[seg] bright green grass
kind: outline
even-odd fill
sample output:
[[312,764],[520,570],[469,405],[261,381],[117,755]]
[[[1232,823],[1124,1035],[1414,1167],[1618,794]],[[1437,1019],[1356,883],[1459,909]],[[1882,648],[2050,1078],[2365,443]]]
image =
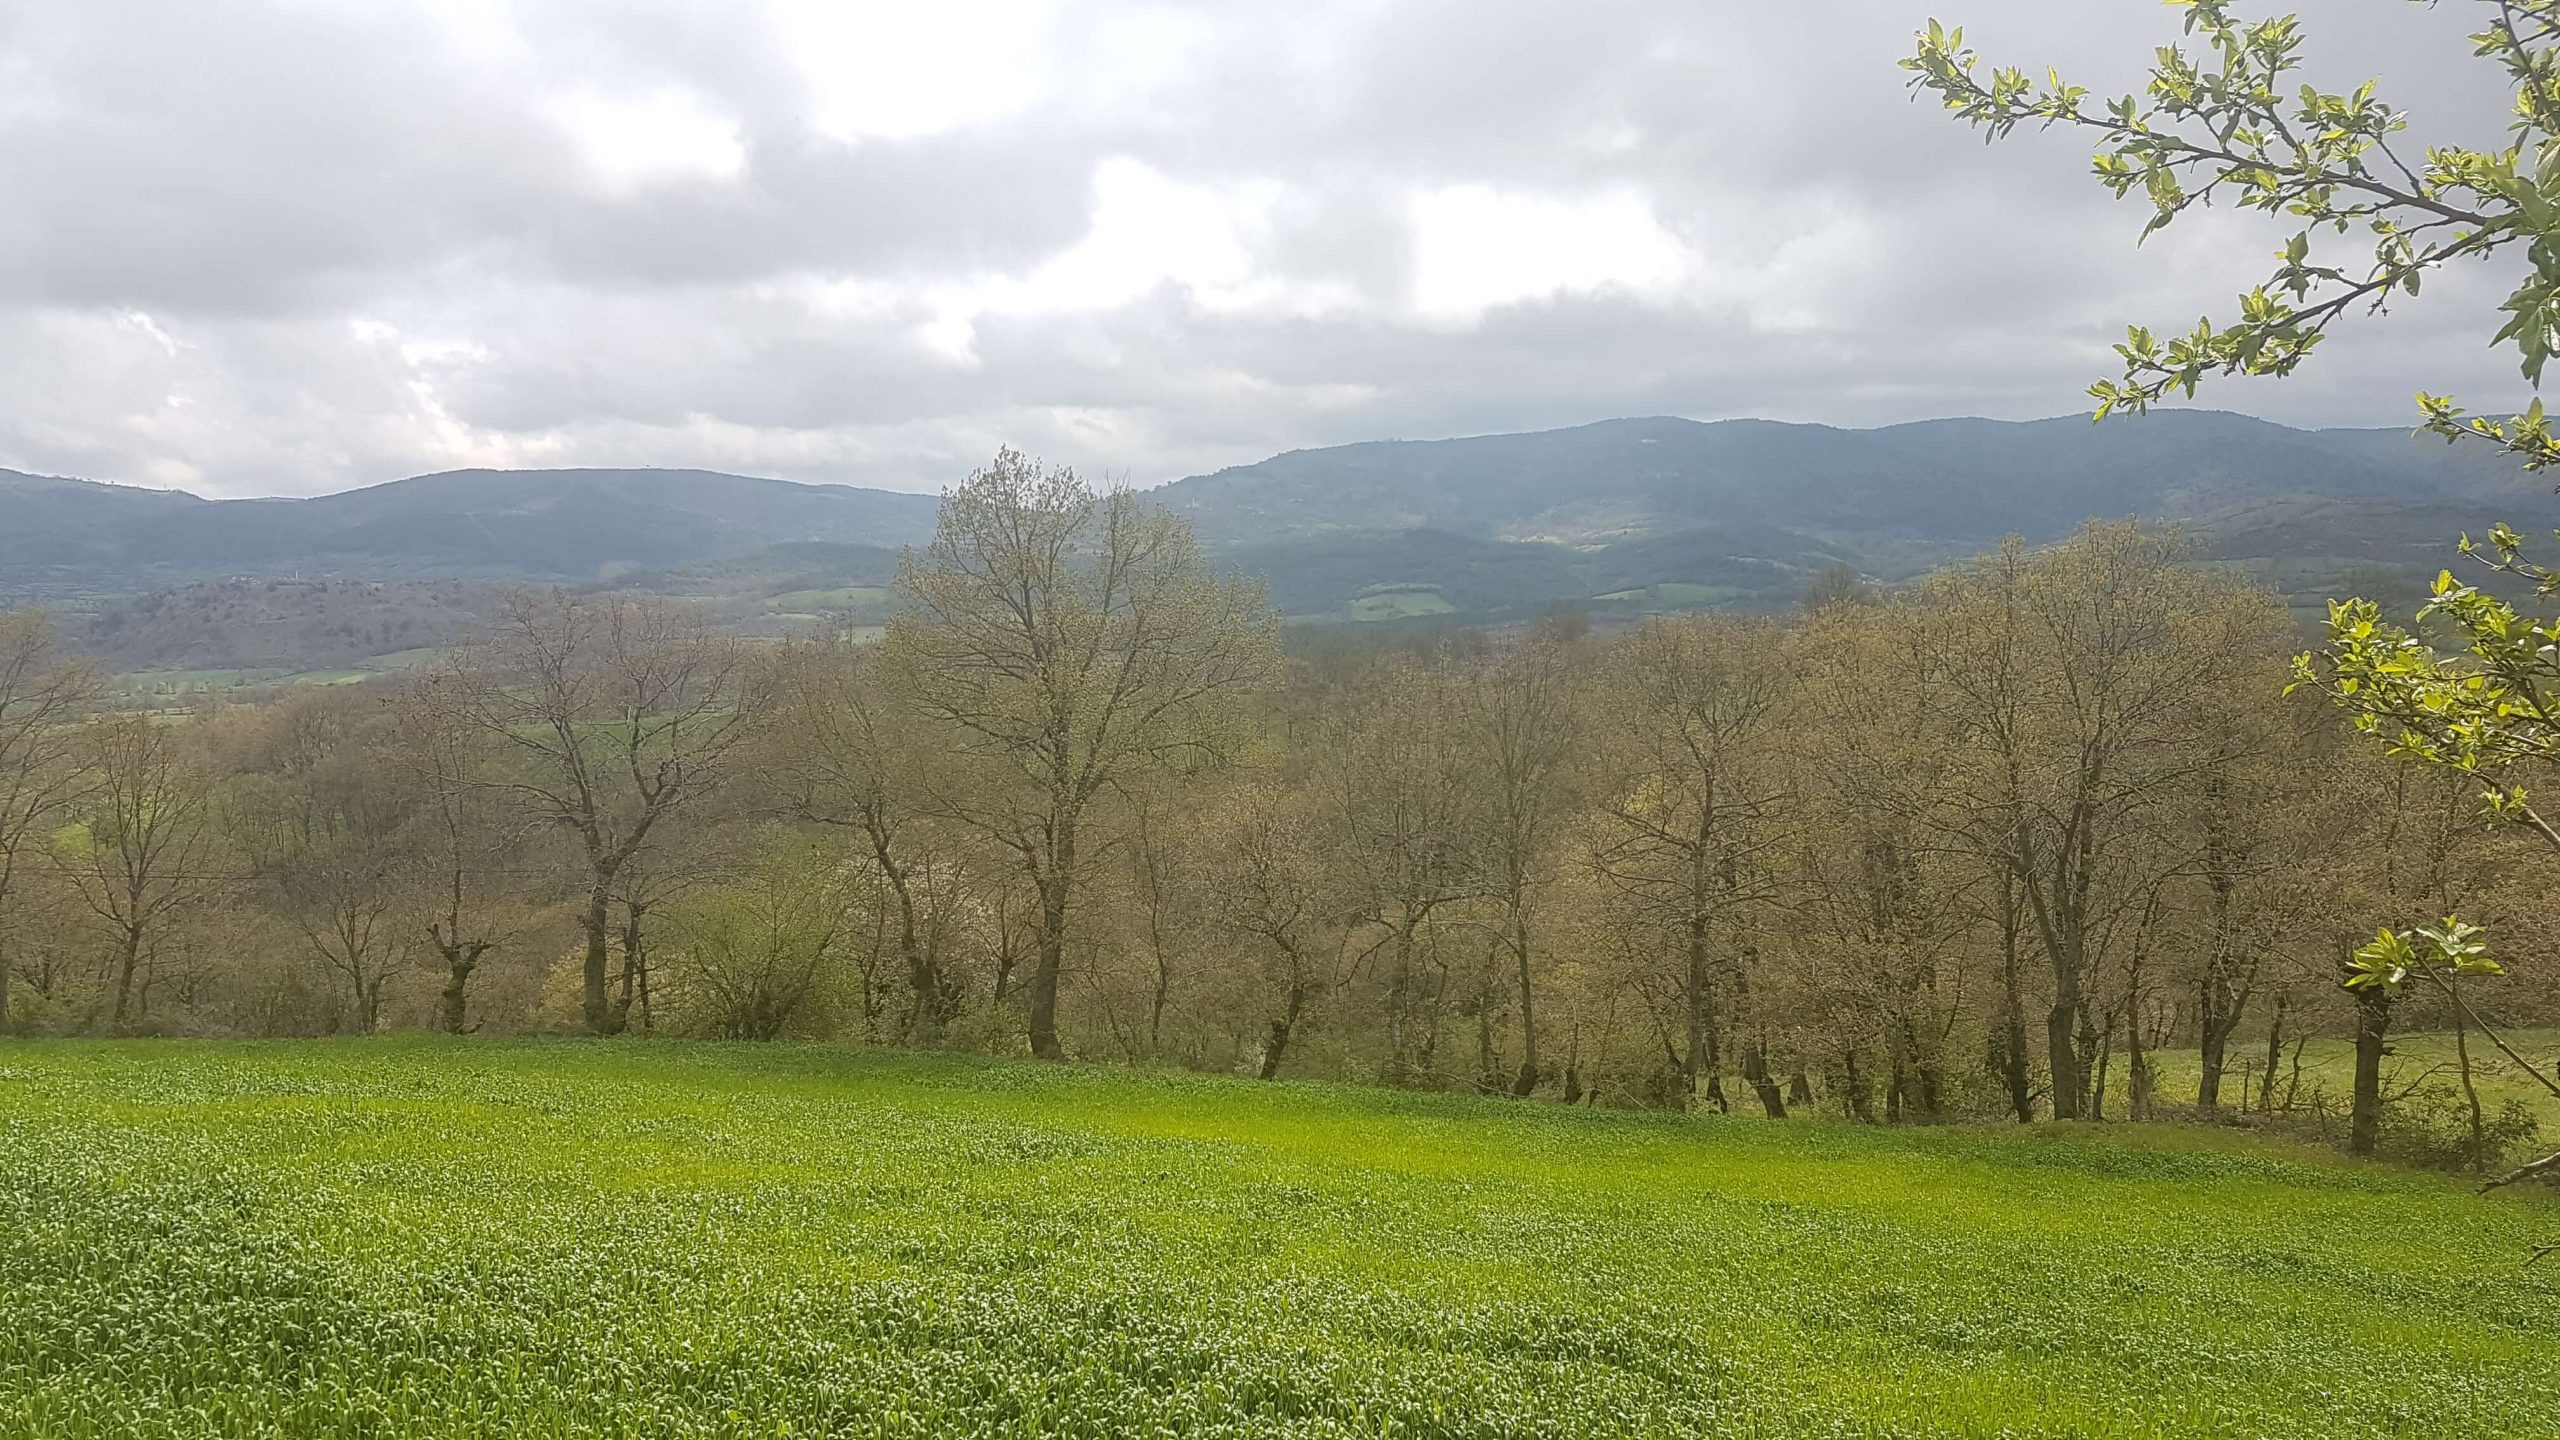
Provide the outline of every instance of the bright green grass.
[[49,1043],[0,1049],[0,1433],[36,1436],[1756,1436],[2536,1436],[2560,1434],[2560,1268],[2522,1269],[2528,1244],[2560,1230],[2560,1206],[2196,1128],[1899,1131],[1577,1112],[1485,1101],[808,1048],[406,1041]]
[[1704,585],[1679,582],[1664,582],[1653,587],[1653,594],[1658,601],[1668,605],[1701,607],[1721,605],[1744,596],[1747,592],[1728,586]]
[[127,672],[116,677],[116,686],[127,693],[160,696],[212,693],[247,688],[357,685],[384,672],[376,668],[343,668],[308,670],[268,669],[212,669]]
[[843,587],[794,591],[775,596],[766,603],[779,609],[798,611],[878,608],[886,606],[893,597],[886,587],[849,586]]
[[1421,617],[1454,613],[1457,608],[1434,589],[1389,589],[1374,593],[1361,595],[1350,602],[1348,613],[1353,621],[1371,621]]

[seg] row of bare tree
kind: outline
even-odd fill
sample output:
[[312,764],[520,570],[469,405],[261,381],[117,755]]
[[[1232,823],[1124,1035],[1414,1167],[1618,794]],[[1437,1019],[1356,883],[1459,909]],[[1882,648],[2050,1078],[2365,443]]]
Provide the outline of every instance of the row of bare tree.
[[[403,1025],[837,1037],[1560,1096],[1565,1101],[1726,1106],[1729,1084],[1773,1117],[1819,1100],[1859,1119],[2145,1115],[2165,1103],[2273,1108],[2286,1044],[2317,1032],[2390,1026],[2337,995],[2337,961],[2375,926],[2464,909],[2506,935],[2508,1014],[2539,1014],[2546,903],[2461,785],[2384,759],[2284,688],[2296,631],[2270,598],[2137,526],[2097,526],[2047,551],[2014,545],[1889,596],[1842,585],[1792,617],[1660,617],[1611,635],[1571,623],[1289,654],[1261,593],[1206,562],[1180,520],[1008,453],[948,497],[936,541],[909,561],[886,640],[752,647],[661,603],[621,595],[519,594],[479,640],[413,676],[169,715],[119,714],[34,616],[0,620],[0,1022],[24,1027],[305,1032]],[[2160,1096],[2154,1051],[2196,1051],[2195,1092]]]

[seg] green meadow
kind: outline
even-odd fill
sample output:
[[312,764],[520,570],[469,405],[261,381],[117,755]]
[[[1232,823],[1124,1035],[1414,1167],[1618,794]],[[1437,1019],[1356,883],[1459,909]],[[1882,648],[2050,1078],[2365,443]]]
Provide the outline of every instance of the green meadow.
[[2533,1243],[2560,1237],[2560,1204],[2201,1126],[1878,1128],[1596,1112],[1464,1098],[814,1047],[389,1039],[335,1043],[35,1042],[0,1047],[0,1431],[12,1436],[919,1436],[2546,1437],[2560,1432],[2560,1265],[2526,1266]]

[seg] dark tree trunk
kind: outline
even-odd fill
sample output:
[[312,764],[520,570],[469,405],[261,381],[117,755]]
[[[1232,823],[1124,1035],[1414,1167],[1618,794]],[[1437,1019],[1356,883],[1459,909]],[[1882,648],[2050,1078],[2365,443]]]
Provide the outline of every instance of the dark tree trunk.
[[2219,1108],[2221,1084],[2226,1063],[2229,1030],[2200,1015],[2199,1026],[2200,1073],[2197,1104],[2200,1109],[2210,1111]]
[[2112,1050],[2114,1025],[2111,1015],[2106,1028],[2098,1038],[2094,1068],[2089,1073],[2088,1085],[2081,1108],[2082,1115],[2090,1121],[2104,1121],[2104,1101]]
[[1525,1098],[1533,1093],[1538,1082],[1539,1063],[1535,1021],[1532,965],[1526,920],[1515,903],[1511,940],[1515,961],[1523,1055],[1510,1089],[1514,1097]]
[[636,901],[626,901],[621,937],[623,964],[617,1003],[616,1029],[624,1028],[636,1003],[644,1033],[653,1028],[649,994],[649,959],[644,926],[646,905]]
[[1859,1051],[1853,1047],[1843,1053],[1843,1090],[1849,1111],[1857,1121],[1871,1125],[1877,1123],[1873,1103],[1871,1078],[1859,1063]]
[[2381,1110],[2381,1063],[2389,1051],[2387,1040],[2392,998],[2370,987],[2356,993],[2356,1049],[2348,1152],[2358,1156],[2372,1156],[2377,1144]]
[[456,1035],[467,1033],[467,990],[469,981],[483,955],[491,946],[486,942],[456,943],[440,939],[435,943],[447,966],[447,978],[440,995],[439,1015],[442,1029]]
[[1766,1062],[1765,1037],[1755,1034],[1744,1048],[1741,1069],[1744,1077],[1752,1086],[1768,1118],[1781,1120],[1787,1117],[1786,1101]]
[[2152,1118],[2152,1081],[2141,1035],[2141,1015],[2137,1007],[2129,1013],[2127,1022],[2128,1118],[2134,1121],[2146,1121]]
[[581,920],[585,945],[583,972],[583,1015],[589,1032],[598,1035],[611,1035],[621,1031],[624,1017],[616,1007],[610,994],[612,931],[610,878],[601,880],[592,887]]
[[1920,1124],[1934,1123],[1942,1117],[1944,1102],[1943,1079],[1934,1048],[1923,1044],[1916,1025],[1906,1013],[1899,1021],[1899,1049],[1909,1056],[1911,1097]]
[[2012,878],[2004,870],[2001,876],[2003,996],[2003,1042],[2001,1072],[2013,1114],[2020,1124],[2033,1123],[2034,1103],[2022,985],[2022,967],[2018,907]]
[[1693,914],[1687,926],[1687,967],[1684,994],[1687,1047],[1682,1060],[1681,1108],[1695,1108],[1701,1077],[1707,1080],[1722,1110],[1712,1007],[1710,953],[1707,916]]
[[2289,1007],[2289,996],[2280,988],[2276,993],[2272,1004],[2268,1035],[2265,1070],[2260,1080],[2258,1107],[2261,1113],[2272,1115],[2274,1111],[2274,1089],[2276,1072],[2281,1060],[2285,1021]]
[[1055,1062],[1066,1059],[1057,1031],[1057,1001],[1062,970],[1069,900],[1069,878],[1074,860],[1075,842],[1072,829],[1061,835],[1051,859],[1050,869],[1039,877],[1040,925],[1030,989],[1028,1026],[1030,1047],[1035,1058]]
[[117,987],[111,1018],[119,1025],[126,1020],[130,1011],[134,981],[139,967],[142,937],[140,929],[127,927],[122,937],[118,959],[118,974]]
[[2065,968],[2056,966],[2057,989],[2070,993],[2059,994],[2047,1014],[2047,1042],[2051,1100],[2055,1120],[2070,1120],[2083,1118],[2089,1078],[2081,1065],[2077,1030],[2083,1022],[2075,978]]

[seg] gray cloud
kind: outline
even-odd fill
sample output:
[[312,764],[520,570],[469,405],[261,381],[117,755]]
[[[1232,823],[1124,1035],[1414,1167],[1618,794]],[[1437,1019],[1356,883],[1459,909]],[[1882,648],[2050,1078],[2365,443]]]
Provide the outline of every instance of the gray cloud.
[[[2140,215],[2088,182],[2082,141],[2031,135],[1992,150],[1904,92],[1892,63],[1936,4],[1995,59],[2054,63],[2100,90],[2128,85],[2177,17],[2142,0],[1850,0],[1817,7],[1709,6],[1689,0],[1314,0],[1289,7],[1145,0],[957,0],[938,6],[690,0],[217,0],[128,6],[19,0],[0,22],[0,465],[234,494],[315,492],[455,464],[669,464],[933,489],[1008,442],[1144,483],[1297,446],[1667,413],[1881,423],[1948,413],[2036,416],[2076,410],[2126,321],[2173,325],[2226,308],[2283,233],[2257,216],[2215,215],[2134,248]],[[2299,423],[2398,423],[2419,385],[2510,403],[2522,393],[2511,362],[2481,345],[2501,274],[2450,275],[2420,303],[2338,340],[2300,380],[2220,387],[2210,402]],[[2467,55],[2463,8],[2307,0],[2319,74],[2382,77],[2422,132],[2494,140],[2502,125],[2495,79]]]

